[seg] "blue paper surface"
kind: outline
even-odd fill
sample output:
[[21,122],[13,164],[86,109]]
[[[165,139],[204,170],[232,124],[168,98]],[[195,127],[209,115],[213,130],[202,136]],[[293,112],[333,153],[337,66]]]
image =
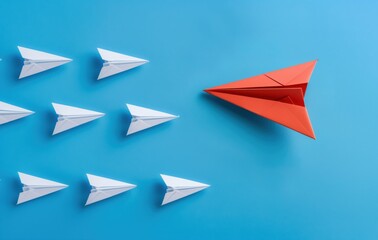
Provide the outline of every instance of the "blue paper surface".
[[[377,14],[378,2],[374,1],[256,1],[73,1],[39,1],[1,0],[0,5],[0,59],[0,100],[35,111],[32,116],[0,126],[0,239],[270,239],[365,239],[378,239],[377,132],[378,45]],[[305,101],[317,137],[316,141],[203,93],[203,89],[308,61],[319,59],[308,88]],[[17,50],[18,45],[44,51],[74,59],[71,63],[31,77],[17,80],[23,62]],[[105,112],[105,117],[53,137],[51,135],[56,119],[51,102],[60,103]],[[180,115],[180,119],[125,138],[129,121],[125,102]],[[86,172],[139,185],[134,190],[88,207],[83,207],[90,189],[85,176]],[[17,175],[19,171],[71,185],[57,193],[17,206],[16,201],[21,187]],[[148,64],[113,77],[96,81],[101,65],[96,47],[103,48],[149,60]],[[186,178],[211,184],[211,188],[177,202],[159,207],[165,191],[160,173]]]

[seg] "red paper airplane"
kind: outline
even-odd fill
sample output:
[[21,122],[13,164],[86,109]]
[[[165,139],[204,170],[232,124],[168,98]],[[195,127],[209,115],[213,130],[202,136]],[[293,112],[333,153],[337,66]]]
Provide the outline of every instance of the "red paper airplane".
[[304,99],[306,89],[317,60],[309,62],[267,73],[226,84],[204,90],[208,93],[238,106],[266,118],[283,125],[312,138],[315,139],[315,135],[305,106]]

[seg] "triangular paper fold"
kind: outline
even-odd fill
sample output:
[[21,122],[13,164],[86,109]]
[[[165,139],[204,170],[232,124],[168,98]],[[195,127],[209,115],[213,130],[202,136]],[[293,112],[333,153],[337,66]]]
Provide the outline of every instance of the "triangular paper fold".
[[18,48],[22,57],[24,58],[24,63],[20,74],[19,79],[33,75],[59,66],[72,61],[72,59],[67,58],[52,54],[32,49],[21,47],[19,46]]
[[22,108],[3,102],[0,101],[0,125],[19,119],[30,115],[34,113],[35,112]]
[[170,121],[179,117],[179,116],[174,115],[163,112],[158,111],[147,108],[137,106],[129,104],[126,104],[127,107],[132,117],[130,125],[128,130],[127,135],[129,135],[160,124]]
[[270,72],[238,81],[204,90],[208,93],[268,119],[315,139],[315,135],[305,106],[304,99],[308,83],[316,63],[316,60],[306,63]]
[[54,129],[53,134],[54,135],[73,128],[92,121],[99,118],[104,116],[105,114],[103,113],[85,109],[54,103],[52,103],[53,106],[58,117],[57,122]]
[[210,185],[194,181],[176,177],[161,174],[161,176],[167,187],[166,193],[163,200],[162,205],[164,205],[182,198],[186,197],[202,190],[209,187]]
[[93,175],[87,173],[87,177],[89,182],[92,187],[91,192],[87,199],[86,206],[94,203],[114,196],[130,190],[136,187],[136,185],[107,178]]
[[98,80],[117,74],[142,65],[148,62],[148,60],[143,59],[130,56],[111,51],[99,48],[98,47],[98,51],[100,55],[104,62],[101,70],[98,77]]
[[19,194],[19,198],[18,199],[17,204],[19,204],[41,197],[50,194],[68,187],[67,185],[49,180],[37,177],[23,173],[19,172],[19,176],[20,180],[23,185],[23,191]]

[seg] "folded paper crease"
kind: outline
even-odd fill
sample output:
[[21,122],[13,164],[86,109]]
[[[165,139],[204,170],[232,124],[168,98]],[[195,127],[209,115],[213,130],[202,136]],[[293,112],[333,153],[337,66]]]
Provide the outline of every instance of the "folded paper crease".
[[210,94],[268,119],[315,139],[315,135],[305,104],[304,99],[307,87],[309,81],[317,60],[286,68],[270,72],[256,76],[230,83],[207,89],[205,91]]

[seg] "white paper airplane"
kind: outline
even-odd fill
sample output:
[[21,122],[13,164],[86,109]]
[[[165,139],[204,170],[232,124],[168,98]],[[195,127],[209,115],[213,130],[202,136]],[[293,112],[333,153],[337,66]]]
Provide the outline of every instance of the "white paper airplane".
[[9,122],[25,117],[34,113],[35,112],[25,109],[9,104],[0,101],[0,125]]
[[166,204],[185,197],[191,195],[204,189],[209,187],[210,185],[205,184],[181,178],[166,175],[160,174],[163,179],[167,187],[166,193],[163,200],[162,205]]
[[65,105],[54,103],[52,103],[53,106],[57,115],[58,115],[57,123],[56,124],[52,135],[54,135],[83,124],[92,121],[101,117],[105,115],[104,113],[97,112],[80,108]]
[[87,201],[85,205],[86,206],[99,201],[106,199],[127,191],[132,189],[136,187],[136,185],[131,184],[111,179],[93,175],[87,173],[87,177],[89,182],[92,187],[90,195],[88,197]]
[[134,133],[163,123],[177,118],[180,116],[177,116],[162,112],[146,108],[133,105],[129,104],[126,104],[127,107],[132,117],[130,125],[128,130],[127,135],[133,134]]
[[30,175],[19,172],[19,176],[20,180],[23,185],[23,192],[20,193],[18,199],[17,204],[19,204],[38,198],[66,188],[68,185],[63,184]]
[[59,66],[72,61],[72,59],[67,58],[56,55],[51,54],[44,52],[31,49],[18,46],[19,51],[24,59],[24,64],[21,71],[19,79],[33,75],[37,73],[45,71]]
[[98,47],[98,51],[101,57],[104,61],[103,66],[98,77],[98,80],[117,74],[142,65],[148,62],[148,60],[146,60],[126,55],[99,48]]

